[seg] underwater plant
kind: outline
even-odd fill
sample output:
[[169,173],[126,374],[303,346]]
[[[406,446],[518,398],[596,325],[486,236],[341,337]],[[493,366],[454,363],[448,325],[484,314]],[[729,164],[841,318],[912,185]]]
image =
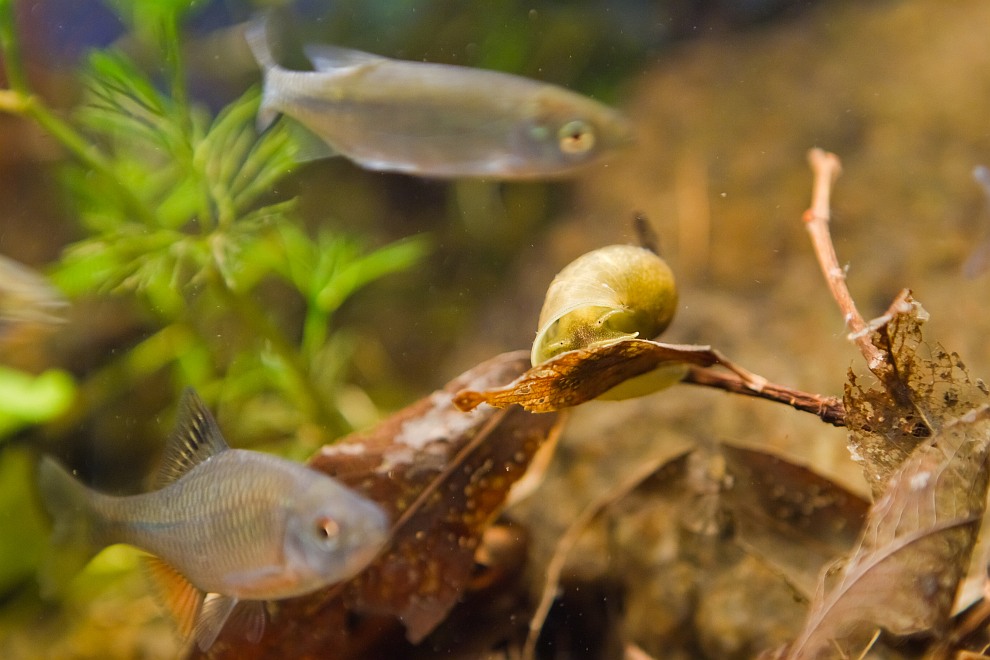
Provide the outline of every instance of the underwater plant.
[[[196,2],[122,2],[109,4],[134,35],[162,54],[161,75],[150,75],[117,50],[91,52],[84,67],[82,100],[67,118],[55,113],[32,90],[23,69],[11,0],[0,1],[0,39],[9,89],[0,90],[0,110],[37,122],[72,158],[61,170],[61,180],[86,236],[68,246],[50,274],[54,282],[72,299],[93,294],[125,297],[137,306],[153,331],[81,385],[91,401],[125,389],[166,368],[172,375],[175,394],[188,385],[244,414],[254,401],[264,400],[265,412],[240,421],[244,429],[256,429],[259,437],[285,437],[304,425],[315,444],[322,444],[352,429],[356,423],[339,396],[346,383],[350,352],[346,333],[334,328],[334,314],[362,286],[415,264],[428,249],[424,237],[413,237],[371,250],[360,237],[348,236],[323,226],[313,235],[302,227],[295,199],[275,198],[272,193],[295,168],[297,144],[282,124],[258,135],[254,126],[260,91],[253,87],[213,115],[189,96],[180,38],[182,21]],[[302,313],[294,316],[282,305],[267,304],[260,289],[288,290]]]
[[[24,68],[15,12],[22,8],[11,0],[0,0],[0,99],[0,112],[37,124],[67,156],[54,165],[71,215],[78,219],[78,237],[48,269],[48,280],[71,300],[113,297],[142,324],[140,337],[81,373],[50,368],[39,375],[4,366],[0,375],[0,512],[5,532],[0,540],[0,597],[11,598],[33,583],[47,528],[34,493],[36,443],[21,442],[16,434],[33,426],[55,423],[64,433],[109,400],[171,381],[174,400],[189,385],[233,412],[239,442],[303,437],[319,446],[368,421],[364,406],[357,417],[341,401],[340,393],[358,388],[349,382],[352,334],[334,323],[337,310],[365,285],[415,264],[429,248],[424,237],[413,237],[371,250],[366,239],[337,232],[325,225],[312,232],[303,226],[296,200],[272,193],[295,170],[295,142],[280,125],[259,136],[253,124],[260,93],[253,87],[215,113],[190,98],[180,44],[181,26],[197,3],[145,1],[108,3],[134,36],[162,54],[162,70],[148,72],[117,49],[91,51],[81,69],[81,100],[69,111],[55,110],[34,90]],[[117,552],[91,570],[104,576],[136,573],[134,557]],[[298,440],[281,450],[308,453]]]

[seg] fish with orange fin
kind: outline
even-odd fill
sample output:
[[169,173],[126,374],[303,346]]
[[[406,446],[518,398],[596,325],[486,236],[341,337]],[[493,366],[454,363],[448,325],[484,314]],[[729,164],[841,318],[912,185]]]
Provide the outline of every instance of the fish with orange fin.
[[389,531],[389,518],[379,505],[325,475],[294,462],[263,453],[228,448],[211,414],[191,389],[182,398],[176,429],[169,441],[156,482],[157,490],[133,496],[110,496],[87,488],[49,456],[41,460],[38,483],[45,505],[54,520],[53,543],[41,576],[43,590],[51,591],[58,571],[81,566],[103,547],[117,543],[129,544],[151,553],[145,565],[156,592],[186,639],[194,639],[202,651],[210,647],[228,620],[235,621],[251,641],[259,640],[265,625],[264,601],[298,596],[354,576],[375,558],[386,542]]

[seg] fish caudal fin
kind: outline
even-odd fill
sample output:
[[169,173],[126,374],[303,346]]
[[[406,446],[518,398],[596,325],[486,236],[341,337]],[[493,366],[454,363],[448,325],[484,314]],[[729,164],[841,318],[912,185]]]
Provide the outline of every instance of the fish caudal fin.
[[259,66],[263,71],[267,71],[277,66],[268,41],[267,18],[263,16],[250,21],[245,28],[245,38]]
[[90,491],[51,457],[43,457],[38,470],[38,485],[44,506],[53,519],[53,531],[50,543],[43,553],[38,579],[43,597],[50,597],[60,593],[71,578],[83,568],[102,547],[95,532],[95,514],[92,509]]
[[273,106],[274,94],[274,88],[270,83],[269,78],[272,71],[279,68],[271,49],[268,35],[267,18],[261,17],[250,22],[245,29],[245,38],[264,76],[262,96],[257,116],[257,129],[259,133],[265,131],[276,119],[278,112]]

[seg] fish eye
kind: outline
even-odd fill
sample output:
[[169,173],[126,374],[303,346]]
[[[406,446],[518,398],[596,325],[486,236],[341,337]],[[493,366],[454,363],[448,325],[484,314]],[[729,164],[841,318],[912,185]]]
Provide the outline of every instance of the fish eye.
[[590,151],[594,145],[595,139],[594,133],[592,128],[587,122],[580,120],[573,120],[563,125],[558,132],[558,140],[561,151],[567,154],[581,154]]
[[316,538],[321,542],[327,545],[334,545],[340,532],[340,526],[332,517],[322,516],[316,519],[313,530]]

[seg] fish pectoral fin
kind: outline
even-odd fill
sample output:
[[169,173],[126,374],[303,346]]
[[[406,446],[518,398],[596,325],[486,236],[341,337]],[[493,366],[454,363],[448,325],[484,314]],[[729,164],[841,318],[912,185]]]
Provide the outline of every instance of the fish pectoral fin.
[[194,636],[199,649],[204,652],[211,647],[224,627],[234,608],[238,602],[238,598],[212,593],[206,596],[199,619],[196,621]]
[[143,566],[157,598],[173,619],[180,634],[185,640],[193,634],[202,609],[205,594],[194,586],[168,563],[152,555],[143,558]]
[[227,621],[226,628],[234,634],[242,637],[252,644],[258,643],[262,637],[267,621],[267,613],[264,601],[240,601]]
[[221,632],[226,628],[233,637],[243,637],[253,644],[258,643],[263,635],[267,620],[267,612],[263,601],[241,601],[234,597],[211,593],[206,596],[201,615],[195,627],[195,640],[200,650],[205,652],[213,645]]
[[296,146],[296,151],[292,157],[296,162],[301,163],[338,156],[339,152],[319,136],[298,122],[284,116],[282,121],[286,122],[288,132]]
[[303,47],[304,53],[318,72],[329,72],[386,61],[388,58],[370,53],[341,47],[318,44],[308,44]]

